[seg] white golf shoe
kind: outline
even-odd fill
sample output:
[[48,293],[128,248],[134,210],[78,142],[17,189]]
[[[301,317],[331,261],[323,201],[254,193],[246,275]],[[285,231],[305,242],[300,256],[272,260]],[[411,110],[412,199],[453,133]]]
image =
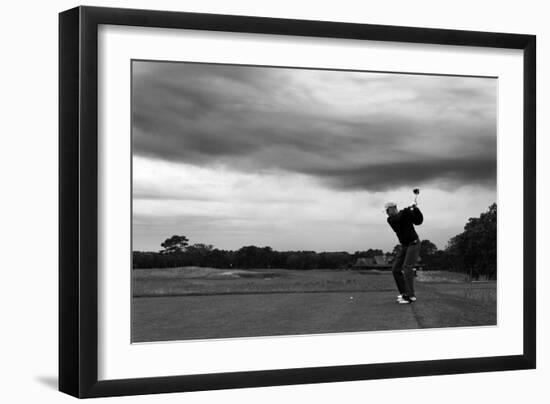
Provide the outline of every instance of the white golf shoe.
[[401,295],[398,295],[397,299],[397,303],[402,304],[409,304],[414,302],[418,299],[414,296],[410,296],[412,297],[405,298]]

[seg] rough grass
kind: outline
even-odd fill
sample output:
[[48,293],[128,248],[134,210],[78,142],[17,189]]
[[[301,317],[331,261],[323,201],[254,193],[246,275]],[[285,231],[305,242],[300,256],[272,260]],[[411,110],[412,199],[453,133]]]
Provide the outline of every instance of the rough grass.
[[394,290],[394,279],[389,271],[345,271],[329,269],[323,270],[252,269],[248,270],[238,269],[224,269],[193,267],[183,267],[179,268],[153,269],[143,269],[133,270],[133,296],[177,296],[211,294],[257,293],[276,293],[309,292]]
[[463,283],[467,281],[467,274],[455,272],[445,271],[418,271],[417,276],[418,274],[417,280],[421,282],[442,282],[449,283],[447,282],[456,283]]

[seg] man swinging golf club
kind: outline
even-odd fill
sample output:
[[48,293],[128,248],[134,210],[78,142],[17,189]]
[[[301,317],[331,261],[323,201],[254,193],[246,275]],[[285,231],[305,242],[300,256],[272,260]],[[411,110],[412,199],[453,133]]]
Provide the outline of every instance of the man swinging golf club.
[[419,193],[419,189],[414,189],[415,201],[413,205],[398,212],[397,205],[393,202],[389,202],[385,204],[385,209],[388,216],[387,221],[396,234],[401,245],[401,247],[394,261],[392,270],[395,281],[400,294],[397,299],[398,304],[409,304],[416,301],[414,286],[414,273],[413,268],[419,258],[421,243],[413,225],[420,225],[423,221],[423,216],[417,205],[417,197]]

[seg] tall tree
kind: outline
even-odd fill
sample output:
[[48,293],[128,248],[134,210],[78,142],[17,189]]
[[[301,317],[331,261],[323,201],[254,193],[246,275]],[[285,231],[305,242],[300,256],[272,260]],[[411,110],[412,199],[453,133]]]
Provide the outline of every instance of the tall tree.
[[163,254],[167,254],[178,253],[184,251],[188,245],[189,241],[187,237],[183,236],[174,235],[166,240],[160,244],[165,249],[160,251]]
[[497,206],[494,202],[486,212],[482,213],[478,218],[470,218],[466,224],[462,233],[457,235],[450,240],[447,249],[452,258],[453,265],[456,269],[468,272],[472,278],[478,278],[481,274],[491,278],[496,278],[497,232]]

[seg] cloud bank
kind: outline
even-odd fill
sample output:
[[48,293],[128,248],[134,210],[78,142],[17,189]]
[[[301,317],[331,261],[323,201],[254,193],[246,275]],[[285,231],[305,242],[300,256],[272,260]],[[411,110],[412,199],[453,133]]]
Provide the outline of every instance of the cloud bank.
[[325,186],[340,190],[383,191],[402,186],[456,187],[466,185],[477,185],[494,188],[496,184],[496,80],[492,79],[275,68],[208,64],[147,62],[135,61],[133,65],[132,102],[133,150],[135,155],[205,167],[223,167],[241,172],[270,173],[277,171],[308,175]]

